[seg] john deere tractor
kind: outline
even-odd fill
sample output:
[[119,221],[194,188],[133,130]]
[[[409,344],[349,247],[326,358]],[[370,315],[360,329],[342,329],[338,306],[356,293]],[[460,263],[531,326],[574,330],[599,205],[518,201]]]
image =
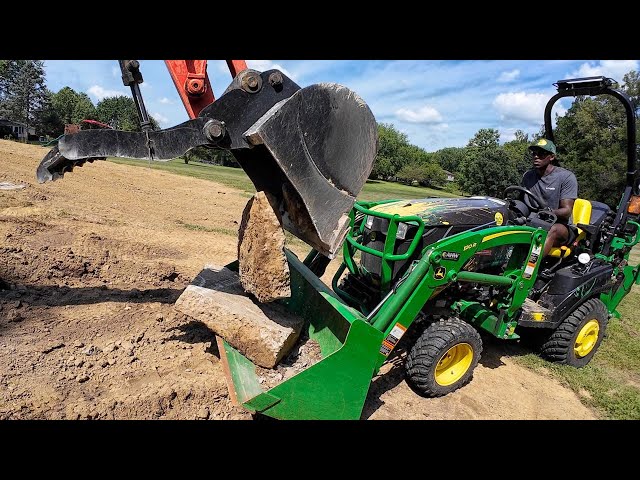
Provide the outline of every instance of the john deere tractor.
[[329,260],[314,249],[303,262],[287,251],[292,281],[292,297],[284,303],[289,309],[307,319],[308,335],[320,344],[322,360],[265,392],[257,378],[253,364],[222,340],[219,344],[235,398],[248,409],[278,418],[360,418],[371,380],[410,328],[414,329],[415,342],[409,346],[405,362],[406,378],[415,391],[425,396],[443,396],[469,383],[482,351],[482,332],[507,340],[537,336],[543,358],[581,368],[589,362],[602,342],[609,318],[619,315],[616,308],[634,284],[638,284],[639,266],[628,265],[630,251],[638,242],[640,199],[637,177],[635,113],[629,98],[606,77],[593,77],[558,81],[558,93],[548,101],[545,112],[546,137],[552,141],[551,112],[554,102],[566,96],[611,95],[623,103],[627,120],[627,168],[626,185],[616,210],[600,202],[576,199],[572,221],[578,229],[575,240],[568,246],[555,249],[544,259],[541,254],[547,234],[556,219],[538,196],[520,186],[507,187],[504,198],[477,197],[454,199],[430,198],[410,201],[356,202],[350,214],[350,227],[343,246],[343,262],[334,276],[331,290],[319,280]]

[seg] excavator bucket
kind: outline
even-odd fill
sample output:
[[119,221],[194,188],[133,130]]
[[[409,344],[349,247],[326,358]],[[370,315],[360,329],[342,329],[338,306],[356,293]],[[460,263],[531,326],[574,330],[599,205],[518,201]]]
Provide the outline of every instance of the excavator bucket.
[[370,384],[381,355],[380,350],[383,339],[383,332],[371,326],[359,312],[349,307],[341,300],[291,252],[286,251],[291,275],[292,298],[280,301],[288,310],[304,318],[310,340],[318,343],[322,359],[305,369],[276,385],[266,388],[255,365],[221,338],[216,337],[232,400],[253,412],[280,419],[360,419]]
[[166,130],[135,132],[112,130],[90,130],[64,136],[42,161],[37,170],[37,178],[41,183],[58,179],[78,166],[111,156],[160,161],[167,161],[182,155],[194,147],[203,146],[230,151],[248,175],[258,191],[267,191],[275,197],[286,229],[328,257],[333,259],[348,230],[348,214],[371,171],[377,150],[377,124],[368,106],[358,95],[344,86],[328,83],[317,84],[301,88],[278,70],[260,72],[247,69],[238,74],[221,97],[200,111],[198,117]]
[[[377,147],[377,126],[374,118],[365,102],[348,88],[335,84],[323,83],[301,89],[280,106],[271,110],[245,133],[255,149],[234,151],[234,155],[259,191],[267,191],[279,199],[284,228],[331,258],[342,242],[349,224],[348,214],[372,169]],[[259,151],[263,156],[260,162],[254,160]]]

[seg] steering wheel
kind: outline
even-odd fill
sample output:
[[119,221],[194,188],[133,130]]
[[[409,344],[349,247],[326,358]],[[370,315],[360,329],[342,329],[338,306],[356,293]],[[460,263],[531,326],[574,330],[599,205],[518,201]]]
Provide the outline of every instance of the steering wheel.
[[509,193],[513,191],[518,191],[524,194],[523,199],[524,203],[531,209],[537,211],[543,210],[548,207],[547,203],[542,199],[538,196],[533,193],[529,190],[520,186],[514,185],[507,187],[504,191],[504,198]]

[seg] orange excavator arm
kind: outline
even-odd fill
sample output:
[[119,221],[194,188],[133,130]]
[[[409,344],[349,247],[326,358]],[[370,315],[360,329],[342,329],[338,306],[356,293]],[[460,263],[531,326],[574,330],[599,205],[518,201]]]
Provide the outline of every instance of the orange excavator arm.
[[[164,60],[176,88],[185,107],[190,118],[194,119],[200,114],[201,110],[213,102],[215,99],[214,93],[211,87],[207,72],[207,60]],[[232,77],[235,78],[240,72],[248,68],[245,60],[226,60],[229,69]]]

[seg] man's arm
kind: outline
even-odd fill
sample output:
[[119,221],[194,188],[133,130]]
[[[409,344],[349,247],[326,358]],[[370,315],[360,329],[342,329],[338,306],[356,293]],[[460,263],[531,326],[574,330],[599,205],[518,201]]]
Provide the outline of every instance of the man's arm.
[[570,171],[562,183],[561,188],[561,199],[559,203],[559,208],[552,211],[559,219],[568,222],[569,218],[571,217],[574,203],[576,198],[578,198],[578,184],[575,175]]
[[560,219],[567,223],[572,213],[573,207],[575,200],[573,199],[561,199],[560,202],[559,208],[551,211]]

